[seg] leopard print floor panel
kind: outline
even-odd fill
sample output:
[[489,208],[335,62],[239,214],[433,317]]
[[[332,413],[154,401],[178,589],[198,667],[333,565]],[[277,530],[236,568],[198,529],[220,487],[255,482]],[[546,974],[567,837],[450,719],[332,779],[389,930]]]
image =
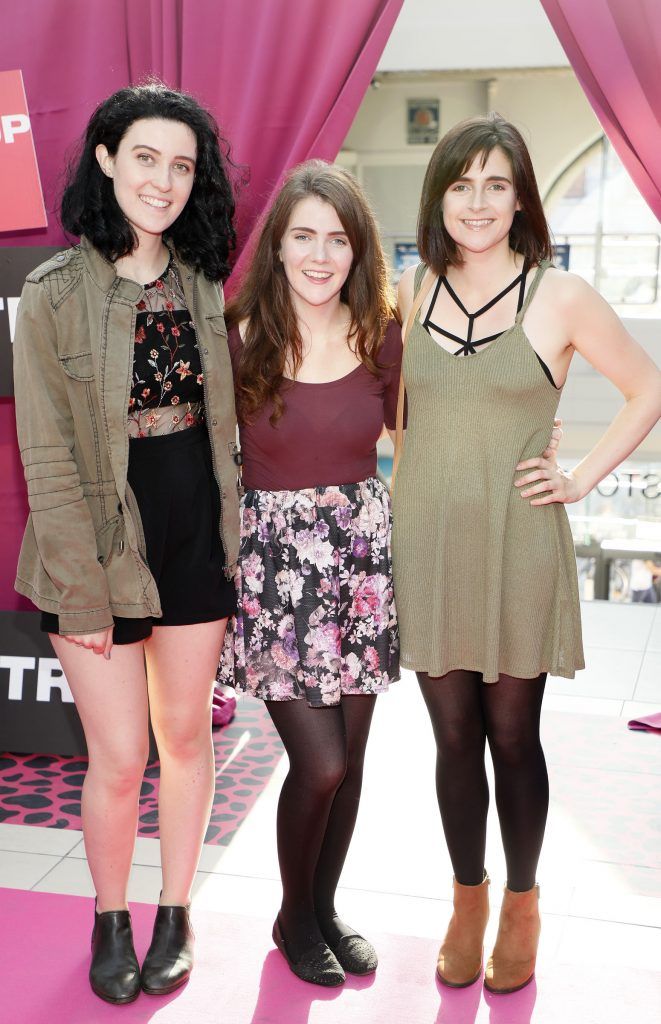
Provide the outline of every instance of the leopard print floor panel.
[[[264,705],[251,701],[239,701],[235,718],[228,726],[214,732],[216,771],[216,788],[210,822],[205,839],[207,844],[228,845],[273,772],[284,750]],[[87,768],[87,758],[5,753],[0,756],[0,822],[65,829],[81,829],[80,809],[81,791]],[[138,835],[152,837],[159,835],[157,806],[160,770],[159,761],[150,761],[145,771],[141,789]]]

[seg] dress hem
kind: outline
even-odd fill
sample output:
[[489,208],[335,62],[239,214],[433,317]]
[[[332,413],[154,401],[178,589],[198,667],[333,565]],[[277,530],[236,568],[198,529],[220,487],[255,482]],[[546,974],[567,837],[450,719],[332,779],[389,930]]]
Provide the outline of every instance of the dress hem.
[[[307,701],[309,708],[324,708],[338,706],[341,702],[341,697],[356,696],[376,696],[388,692],[392,684],[402,680],[399,673],[387,683],[377,688],[371,689],[356,689],[348,691],[341,691],[339,699],[329,703],[319,702],[314,703]],[[288,702],[307,699],[304,695],[285,697],[278,697],[264,696],[254,692],[248,688],[244,688],[234,683],[225,683],[234,689],[237,695],[251,697],[263,701]]]
[[[409,659],[400,657],[400,663],[402,668],[416,672],[424,672],[432,678],[439,678],[453,671],[459,670],[478,673],[482,675],[484,684],[493,684],[499,682],[499,675],[485,674],[481,667],[470,667],[465,664],[449,664],[438,669],[423,667]],[[543,673],[557,677],[574,679],[576,672],[585,668],[585,663],[581,660],[572,667],[567,668],[554,665],[547,667],[540,667],[537,672],[521,674],[520,672],[513,672],[503,668],[500,674],[523,679],[534,679]]]

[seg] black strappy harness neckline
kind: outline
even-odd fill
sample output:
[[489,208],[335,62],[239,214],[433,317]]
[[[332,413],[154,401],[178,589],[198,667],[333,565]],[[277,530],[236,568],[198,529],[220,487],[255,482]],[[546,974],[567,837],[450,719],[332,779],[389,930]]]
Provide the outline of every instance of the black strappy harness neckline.
[[[470,354],[477,354],[477,347],[494,341],[506,332],[509,328],[488,337],[477,340],[473,340],[475,321],[495,305],[515,288],[519,285],[519,293],[517,305],[517,316],[521,311],[524,302],[528,265],[525,263],[520,274],[496,296],[473,314],[468,311],[450,284],[445,275],[439,276],[423,325],[431,336],[430,328],[445,337],[457,343],[461,347],[450,354],[457,356],[466,356]],[[431,318],[441,286],[444,286],[455,303],[468,319],[468,331],[466,340],[445,330],[433,322]]]
[[[438,278],[426,316],[422,325],[433,342],[450,355],[455,356],[466,356],[477,353],[477,347],[493,342],[512,329],[512,326],[493,335],[477,340],[473,339],[475,321],[519,285],[515,324],[520,323],[524,306],[527,276],[530,266],[526,261],[520,274],[496,296],[474,313],[468,311],[444,275]],[[468,319],[468,338],[464,339],[445,330],[433,322],[431,318],[441,286],[444,286],[455,303]],[[453,352],[438,343],[431,334],[430,327],[439,334],[458,344],[459,348]],[[548,381],[555,389],[559,390],[547,365],[538,353],[532,349]],[[532,282],[531,293],[535,291],[535,281]]]

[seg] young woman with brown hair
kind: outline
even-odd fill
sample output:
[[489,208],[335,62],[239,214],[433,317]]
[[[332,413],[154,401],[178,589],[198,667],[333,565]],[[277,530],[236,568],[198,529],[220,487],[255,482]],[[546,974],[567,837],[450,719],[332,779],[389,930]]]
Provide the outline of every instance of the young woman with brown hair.
[[278,848],[284,899],[274,927],[274,939],[298,977],[322,985],[342,984],[346,971],[364,975],[376,969],[374,948],[336,915],[335,892],[354,827],[359,802],[365,746],[376,697],[399,677],[398,646],[390,563],[390,511],[388,491],[376,476],[376,444],[384,425],[394,429],[401,354],[400,328],[393,316],[386,266],[373,216],[356,180],[341,168],[315,160],[292,170],[266,219],[241,290],[227,312],[240,427],[244,486],[234,659],[226,643],[223,681],[234,679],[237,690],[264,699],[291,762],[278,807]]
[[[489,793],[483,755],[488,741],[494,768],[496,801],[507,866],[507,880],[495,947],[486,969],[485,985],[493,992],[515,992],[533,977],[540,924],[536,873],[548,808],[548,778],[539,736],[540,709],[547,673],[570,677],[584,665],[573,542],[563,503],[576,502],[631,452],[655,423],[661,408],[658,372],[609,307],[582,279],[553,268],[551,242],[528,151],[518,130],[495,113],[458,124],[438,143],[425,176],[418,227],[419,267],[403,274],[398,293],[404,318],[423,300],[412,321],[403,366],[408,402],[408,424],[394,494],[393,558],[403,666],[416,670],[438,746],[437,794],[454,873],[454,913],[438,957],[438,975],[448,986],[468,986],[481,975],[483,939],[488,917],[488,881],[484,863]],[[570,473],[536,454],[548,435],[572,357],[577,350],[624,394],[625,405],[597,445]]]

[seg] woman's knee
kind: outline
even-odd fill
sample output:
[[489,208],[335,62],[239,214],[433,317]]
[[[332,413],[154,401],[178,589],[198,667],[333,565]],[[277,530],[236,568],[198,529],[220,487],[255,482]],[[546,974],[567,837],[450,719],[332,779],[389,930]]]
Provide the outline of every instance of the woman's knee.
[[290,764],[290,772],[300,788],[309,792],[314,792],[318,798],[323,799],[334,794],[342,784],[347,774],[347,762],[346,757],[323,758],[323,752],[320,752],[319,761],[312,766],[307,762],[299,766],[295,762]]
[[439,759],[448,766],[470,763],[484,760],[486,734],[483,728],[475,722],[460,722],[454,723],[448,720],[442,723],[435,723],[434,731]]
[[539,759],[544,757],[539,734],[534,732],[506,729],[490,732],[488,736],[489,747],[495,770],[500,766],[513,769],[525,769],[528,765],[536,763]]
[[154,731],[160,756],[182,761],[194,759],[213,750],[211,730],[211,722],[210,715],[205,712],[203,716],[192,718],[167,719],[162,722],[154,722]]
[[148,743],[143,746],[132,749],[90,749],[88,776],[92,777],[107,790],[118,796],[126,795],[140,789],[148,759],[149,752]]

